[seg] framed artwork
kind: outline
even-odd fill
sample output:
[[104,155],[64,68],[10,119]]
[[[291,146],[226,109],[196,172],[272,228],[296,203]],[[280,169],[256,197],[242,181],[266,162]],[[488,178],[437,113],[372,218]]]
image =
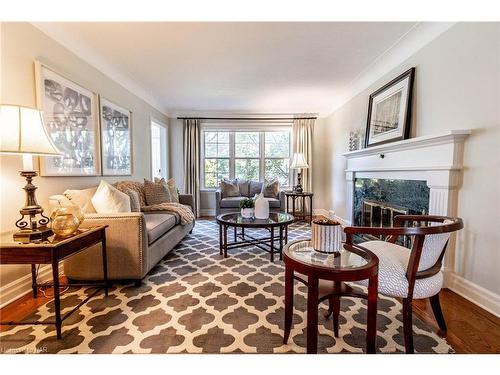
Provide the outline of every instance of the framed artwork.
[[409,138],[410,133],[412,98],[412,94],[415,72],[415,68],[413,67],[376,91],[370,95],[369,99],[368,114],[365,139],[365,147],[367,147]]
[[100,98],[100,118],[102,158],[102,171],[103,175],[132,175],[131,132],[131,112],[112,103],[104,98]]
[[100,157],[97,94],[60,75],[42,63],[38,61],[35,64],[35,71],[37,91],[37,106],[43,112],[46,129],[51,138],[63,155],[51,157],[40,157],[40,175],[45,176],[91,176],[100,175]]

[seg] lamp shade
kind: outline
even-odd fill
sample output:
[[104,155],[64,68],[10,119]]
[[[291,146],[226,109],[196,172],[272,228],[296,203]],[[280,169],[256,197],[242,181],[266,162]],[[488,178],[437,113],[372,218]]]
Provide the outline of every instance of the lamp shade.
[[290,166],[291,169],[302,169],[309,168],[309,167],[306,161],[303,153],[294,153],[291,165]]
[[26,107],[11,105],[0,105],[0,153],[17,154],[48,155],[60,155],[61,153],[54,144],[50,138],[45,128],[42,113],[38,110]]

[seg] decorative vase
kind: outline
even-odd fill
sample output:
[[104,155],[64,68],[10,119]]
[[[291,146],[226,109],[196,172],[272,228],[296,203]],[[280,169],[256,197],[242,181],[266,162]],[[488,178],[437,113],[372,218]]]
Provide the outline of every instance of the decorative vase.
[[246,219],[250,219],[254,217],[254,208],[241,208],[241,214],[242,218]]
[[312,223],[312,240],[311,240],[314,250],[324,253],[335,253],[339,252],[341,248],[342,236],[342,228],[339,222],[333,220],[323,219],[318,220],[314,220]]
[[262,193],[258,195],[257,195],[255,199],[255,218],[258,219],[268,219],[269,217],[269,203]]
[[54,210],[52,214],[50,219],[51,223],[51,229],[57,236],[64,237],[70,236],[76,232],[81,222],[77,216],[67,207],[63,207]]

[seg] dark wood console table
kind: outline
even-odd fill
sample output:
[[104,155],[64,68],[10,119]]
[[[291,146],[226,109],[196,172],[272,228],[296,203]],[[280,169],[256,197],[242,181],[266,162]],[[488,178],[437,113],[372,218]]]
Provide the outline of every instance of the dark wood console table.
[[[312,221],[312,204],[313,192],[303,192],[301,193],[293,191],[285,191],[286,200],[287,212],[295,217],[296,220],[301,220],[308,221],[310,225]],[[296,201],[298,198],[302,205],[300,211],[297,211]],[[306,210],[306,198],[309,198],[309,208],[310,209]],[[291,206],[290,204],[289,199],[293,200]]]

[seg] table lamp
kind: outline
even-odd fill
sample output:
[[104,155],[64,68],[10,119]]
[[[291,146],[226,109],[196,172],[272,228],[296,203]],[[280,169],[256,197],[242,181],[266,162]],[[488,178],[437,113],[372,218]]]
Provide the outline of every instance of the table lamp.
[[[19,230],[13,235],[15,241],[26,243],[44,240],[53,234],[47,226],[49,218],[43,214],[43,208],[37,203],[35,192],[37,188],[32,183],[33,178],[38,175],[33,166],[33,156],[38,156],[60,155],[61,153],[56,147],[50,138],[44,126],[42,112],[28,107],[12,105],[0,105],[0,153],[7,154],[21,154],[23,158],[23,168],[20,174],[27,182],[23,189],[26,193],[26,199],[24,207],[20,210],[21,218],[14,223]],[[40,218],[36,219],[38,214]]]
[[298,182],[296,186],[294,186],[294,191],[298,193],[302,193],[303,189],[301,183],[301,170],[309,167],[306,161],[303,153],[294,153],[292,161],[290,168],[292,169],[296,169],[298,170],[297,175]]

